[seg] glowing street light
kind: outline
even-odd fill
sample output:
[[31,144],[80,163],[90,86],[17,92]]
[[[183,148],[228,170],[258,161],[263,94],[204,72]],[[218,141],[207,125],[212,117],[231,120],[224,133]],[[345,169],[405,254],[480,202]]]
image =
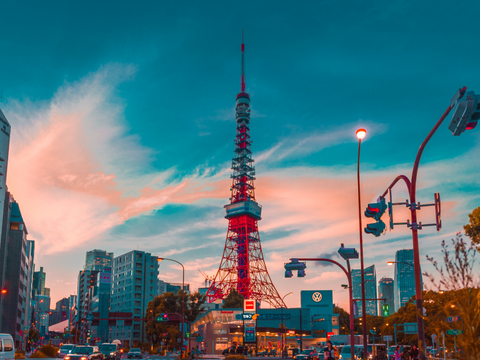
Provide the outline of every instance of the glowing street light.
[[367,133],[365,129],[361,128],[356,131],[356,137],[361,140],[363,140],[365,137]]

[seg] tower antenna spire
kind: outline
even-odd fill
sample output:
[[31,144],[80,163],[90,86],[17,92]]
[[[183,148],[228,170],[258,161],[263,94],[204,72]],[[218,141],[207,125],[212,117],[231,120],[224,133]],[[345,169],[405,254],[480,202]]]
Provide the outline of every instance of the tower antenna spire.
[[245,48],[244,41],[244,31],[242,28],[242,39],[241,50],[242,54],[241,67],[241,93],[245,93],[245,69],[244,52]]

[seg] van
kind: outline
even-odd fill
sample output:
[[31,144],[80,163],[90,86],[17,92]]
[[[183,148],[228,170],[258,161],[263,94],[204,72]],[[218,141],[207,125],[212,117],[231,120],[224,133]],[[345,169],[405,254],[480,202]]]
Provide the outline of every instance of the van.
[[8,359],[12,359],[13,360],[15,357],[15,351],[13,339],[11,335],[9,334],[0,334],[0,359],[4,360]]

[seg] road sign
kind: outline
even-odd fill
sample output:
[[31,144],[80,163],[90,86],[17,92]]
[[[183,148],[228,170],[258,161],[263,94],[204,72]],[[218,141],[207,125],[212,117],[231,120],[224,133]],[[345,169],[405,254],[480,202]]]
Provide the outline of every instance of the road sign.
[[393,335],[384,335],[383,338],[384,341],[393,341]]
[[203,342],[203,336],[199,336],[194,340],[197,342]]
[[369,330],[372,335],[376,335],[376,331],[372,329],[370,330]]
[[451,317],[447,317],[447,322],[454,322],[461,321],[461,318],[458,316],[453,316]]
[[70,336],[70,333],[65,333],[64,336],[67,340]]
[[451,329],[447,330],[447,335],[459,335],[463,334],[463,331],[462,330],[454,329]]
[[256,312],[256,300],[254,299],[244,299],[244,312]]
[[88,313],[86,316],[86,320],[89,321],[93,321],[94,317],[92,313]]
[[407,334],[417,334],[417,323],[404,323],[404,333]]

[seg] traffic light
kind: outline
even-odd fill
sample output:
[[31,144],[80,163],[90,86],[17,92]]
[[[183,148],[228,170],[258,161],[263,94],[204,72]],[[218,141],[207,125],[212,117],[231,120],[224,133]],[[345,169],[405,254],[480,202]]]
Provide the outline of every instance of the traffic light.
[[365,212],[365,216],[370,218],[374,218],[377,222],[372,224],[368,224],[364,230],[368,234],[372,234],[377,237],[381,235],[385,229],[385,223],[380,219],[385,212],[388,207],[386,203],[385,198],[381,198],[377,203],[368,204],[367,208]]
[[163,313],[159,315],[156,320],[159,321],[169,321],[168,314],[164,313]]
[[298,259],[291,259],[291,262],[284,265],[285,271],[285,277],[290,279],[293,275],[293,271],[298,271],[297,275],[299,276],[297,277],[305,277],[306,275],[305,273],[306,263],[302,262],[299,262]]
[[344,260],[354,259],[358,259],[359,257],[359,255],[356,249],[354,248],[345,248],[343,243],[342,243],[340,248],[338,251],[338,252],[342,258],[346,259]]
[[382,307],[382,316],[384,317],[388,317],[390,315],[389,312],[389,305],[387,304],[383,304]]
[[464,96],[457,100],[455,105],[453,111],[452,117],[449,125],[449,129],[454,136],[458,136],[462,134],[465,130],[470,130],[475,128],[480,118],[480,95],[475,95],[473,91],[469,91],[464,94]]

